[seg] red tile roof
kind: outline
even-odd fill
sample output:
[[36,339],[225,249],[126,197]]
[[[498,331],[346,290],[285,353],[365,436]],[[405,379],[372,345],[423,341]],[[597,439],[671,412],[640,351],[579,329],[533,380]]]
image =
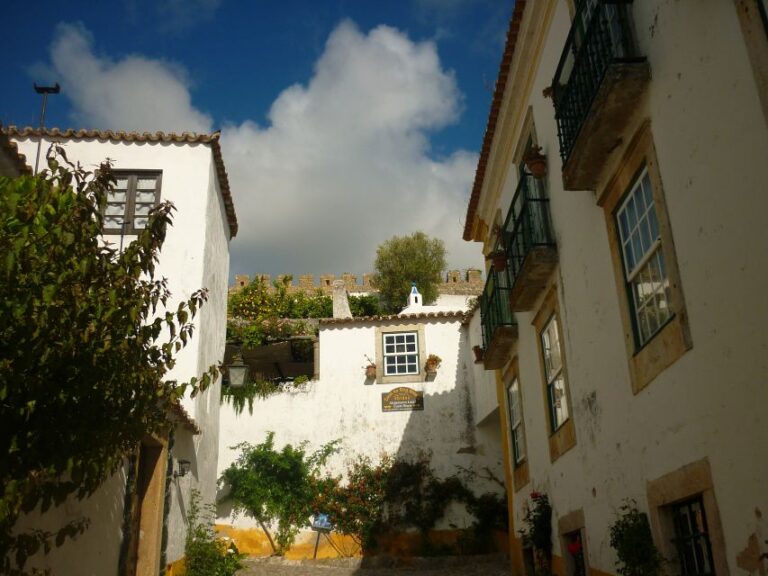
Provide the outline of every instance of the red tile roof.
[[485,176],[491,147],[494,137],[503,98],[507,83],[511,63],[514,54],[523,15],[527,0],[516,0],[508,29],[506,43],[502,57],[486,128],[473,186],[467,210],[463,235],[464,240],[472,240],[472,229],[481,191]]

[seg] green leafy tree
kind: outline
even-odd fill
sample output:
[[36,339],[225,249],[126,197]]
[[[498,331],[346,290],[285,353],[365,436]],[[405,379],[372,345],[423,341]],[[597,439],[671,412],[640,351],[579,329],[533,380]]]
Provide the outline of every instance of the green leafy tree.
[[438,297],[437,287],[441,280],[441,273],[446,267],[444,242],[436,238],[431,238],[422,232],[416,232],[409,236],[395,236],[381,244],[377,249],[375,264],[375,272],[370,283],[380,292],[383,303],[387,310],[395,312],[405,307],[412,283],[416,283],[425,303],[433,303]]
[[[219,483],[229,489],[227,498],[233,502],[235,511],[248,513],[256,520],[264,531],[275,554],[282,555],[289,549],[300,529],[309,525],[309,521],[317,495],[328,485],[319,473],[330,455],[337,451],[337,441],[328,443],[309,455],[304,442],[295,447],[288,444],[278,451],[274,445],[274,432],[269,432],[264,442],[254,445],[246,442],[235,446],[240,452],[237,460],[224,471]],[[274,539],[270,531],[269,524],[277,524],[277,530]]]
[[190,386],[193,394],[206,387],[217,371],[213,367],[202,379],[183,384],[165,378],[175,362],[175,356],[193,334],[192,319],[207,297],[203,289],[171,309],[166,309],[170,296],[165,279],[156,277],[155,269],[174,207],[163,202],[151,214],[147,227],[121,252],[101,241],[102,219],[108,191],[115,181],[108,162],[94,176],[69,162],[60,146],[48,153],[48,169],[36,177],[24,176],[14,179],[0,177],[0,454],[0,573],[22,573],[27,558],[85,530],[88,519],[77,519],[54,532],[36,531],[19,533],[13,530],[20,515],[39,507],[43,512],[71,497],[87,498],[116,470],[146,434],[161,434],[168,428],[168,409]]

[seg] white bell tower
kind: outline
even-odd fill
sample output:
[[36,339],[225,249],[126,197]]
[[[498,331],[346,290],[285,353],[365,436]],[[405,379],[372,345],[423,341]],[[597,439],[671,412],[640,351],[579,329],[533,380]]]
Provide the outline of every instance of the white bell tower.
[[422,296],[417,289],[416,282],[413,282],[411,290],[409,294],[408,301],[408,308],[419,308],[423,306],[423,300]]

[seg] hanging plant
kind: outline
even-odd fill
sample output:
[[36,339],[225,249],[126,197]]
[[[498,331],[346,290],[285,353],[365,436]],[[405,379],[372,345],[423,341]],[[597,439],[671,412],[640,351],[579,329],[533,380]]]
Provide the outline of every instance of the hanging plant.
[[441,363],[441,358],[434,354],[430,354],[427,359],[425,365],[425,369],[428,374],[435,374]]
[[506,254],[504,250],[499,249],[494,251],[489,254],[489,258],[492,262],[493,267],[498,273],[506,269],[507,261]]

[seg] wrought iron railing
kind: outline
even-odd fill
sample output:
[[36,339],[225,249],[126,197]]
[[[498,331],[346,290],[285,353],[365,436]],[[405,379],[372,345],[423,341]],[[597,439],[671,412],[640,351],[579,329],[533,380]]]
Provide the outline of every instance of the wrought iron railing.
[[507,269],[511,288],[518,280],[526,258],[532,249],[536,247],[555,247],[556,244],[551,223],[549,203],[543,183],[525,172],[521,177],[507,215],[502,234],[507,261]]
[[552,93],[556,114],[561,156],[564,164],[569,156],[609,65],[614,62],[636,62],[645,60],[638,55],[631,28],[628,5],[633,0],[580,0],[552,85]]
[[499,326],[511,326],[516,324],[510,305],[509,297],[511,286],[506,270],[498,272],[491,266],[480,301],[481,321],[483,333],[483,341],[484,349],[488,350],[496,330]]

